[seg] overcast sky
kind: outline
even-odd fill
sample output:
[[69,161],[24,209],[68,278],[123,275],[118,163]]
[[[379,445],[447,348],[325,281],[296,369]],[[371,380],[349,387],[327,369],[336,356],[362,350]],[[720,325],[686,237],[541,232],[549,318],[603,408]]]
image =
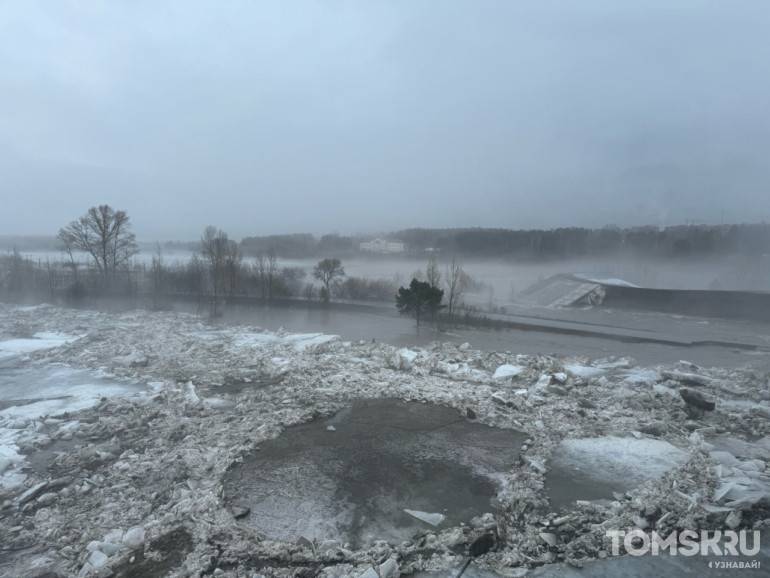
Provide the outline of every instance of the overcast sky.
[[522,228],[685,223],[689,219],[714,223],[770,220],[770,8],[768,0],[442,1],[136,1],[1,0],[0,5],[0,234],[52,234],[94,205],[106,203],[129,213],[139,240],[196,239],[208,223],[222,228],[233,237],[297,232],[348,233],[422,227],[480,226]]

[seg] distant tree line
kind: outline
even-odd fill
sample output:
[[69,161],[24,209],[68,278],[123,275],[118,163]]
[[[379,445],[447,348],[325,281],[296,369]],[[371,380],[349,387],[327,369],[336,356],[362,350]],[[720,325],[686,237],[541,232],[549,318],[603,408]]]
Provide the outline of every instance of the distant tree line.
[[252,256],[271,250],[277,255],[286,258],[302,258],[333,254],[339,257],[349,256],[357,251],[359,240],[349,236],[342,236],[336,233],[324,235],[317,240],[312,234],[294,234],[246,237],[241,241],[240,246],[244,254]]
[[[626,228],[611,226],[596,229],[575,227],[566,227],[547,230],[536,229],[522,230],[494,228],[430,229],[407,229],[384,234],[386,238],[397,239],[405,243],[409,254],[420,255],[431,251],[466,257],[506,257],[529,261],[625,255],[636,257],[672,258],[692,256],[717,256],[730,255],[759,256],[770,253],[770,223],[753,224],[709,225],[685,225],[660,228],[653,226]],[[316,238],[309,234],[245,237],[240,244],[243,254],[254,256],[271,248],[278,255],[285,258],[300,258],[332,254],[343,257],[355,254],[363,238],[331,234]]]
[[[526,230],[478,228],[446,229],[410,229],[381,234],[382,238],[395,239],[405,243],[408,255],[419,256],[432,251],[466,257],[499,257],[530,261],[592,257],[623,256],[666,258],[733,255],[756,256],[770,253],[770,223],[731,225],[681,225],[662,229],[652,226],[628,228],[609,226],[597,229],[569,227],[546,230]],[[331,255],[343,259],[359,253],[359,243],[370,238],[362,236],[347,236],[334,233],[316,237],[308,233],[244,237],[238,244],[238,250],[245,257],[254,257],[271,252],[277,257],[285,259],[319,258]],[[53,249],[54,239],[43,237],[0,237],[9,251],[18,244],[28,250]],[[198,251],[200,242],[167,241],[161,247],[168,251]]]
[[762,224],[677,226],[661,229],[652,226],[622,229],[610,226],[598,229],[572,227],[549,230],[522,230],[475,228],[467,229],[411,229],[398,231],[392,234],[407,243],[413,253],[429,250],[472,257],[508,257],[525,260],[562,259],[617,255],[661,257],[710,256],[734,254],[759,256],[770,252],[770,224]]

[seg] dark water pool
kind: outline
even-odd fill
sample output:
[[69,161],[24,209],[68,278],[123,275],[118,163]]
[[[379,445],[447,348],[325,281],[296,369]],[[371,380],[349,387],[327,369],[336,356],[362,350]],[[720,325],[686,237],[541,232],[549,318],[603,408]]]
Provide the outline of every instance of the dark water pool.
[[497,491],[496,478],[512,468],[525,436],[519,432],[494,428],[467,421],[457,410],[443,406],[391,399],[360,400],[332,417],[289,428],[277,438],[261,445],[259,451],[229,472],[225,481],[228,503],[250,508],[250,514],[242,520],[246,526],[271,538],[292,541],[302,537],[316,541],[333,540],[359,548],[381,538],[396,543],[409,539],[422,528],[454,526],[494,509],[492,503]]

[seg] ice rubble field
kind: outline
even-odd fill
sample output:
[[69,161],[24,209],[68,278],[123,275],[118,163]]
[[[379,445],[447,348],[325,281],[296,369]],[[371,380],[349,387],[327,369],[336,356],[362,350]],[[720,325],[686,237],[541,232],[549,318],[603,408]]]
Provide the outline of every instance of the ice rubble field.
[[[386,344],[342,341],[332,335],[269,333],[256,328],[217,327],[186,314],[138,312],[111,314],[43,306],[18,308],[0,304],[0,359],[32,368],[55,363],[77,370],[91,370],[116,382],[143,384],[101,397],[78,395],[74,406],[16,406],[0,410],[0,574],[31,576],[46,574],[103,576],[192,575],[252,576],[263,575],[389,576],[461,564],[471,542],[488,532],[498,536],[497,547],[477,560],[479,566],[510,575],[524,575],[530,567],[561,560],[577,566],[609,553],[607,530],[654,529],[661,534],[683,529],[768,528],[770,436],[768,378],[747,371],[696,367],[684,361],[674,367],[637,367],[633,360],[517,355],[513,352],[479,352],[469,345],[435,344],[423,349],[400,350]],[[287,427],[336,412],[354,400],[384,397],[444,404],[481,423],[527,433],[518,465],[499,480],[498,507],[460,527],[429,526],[411,540],[396,545],[382,541],[358,551],[336,542],[281,542],[255,534],[234,518],[237,513],[222,497],[225,471]],[[568,511],[551,511],[543,486],[553,457],[578,464],[600,478],[604,470],[642,484],[600,501],[578,502]],[[83,447],[58,455],[45,475],[23,469],[26,452],[75,437]],[[687,412],[678,388],[696,390],[717,404],[713,412]]]

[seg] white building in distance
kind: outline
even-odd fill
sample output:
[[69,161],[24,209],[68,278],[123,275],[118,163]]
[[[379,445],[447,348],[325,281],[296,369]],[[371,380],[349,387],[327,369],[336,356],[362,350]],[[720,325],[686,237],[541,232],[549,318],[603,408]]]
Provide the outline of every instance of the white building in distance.
[[403,242],[395,241],[390,241],[378,238],[367,242],[361,242],[359,245],[360,250],[364,252],[385,253],[400,253],[405,251],[405,245]]

